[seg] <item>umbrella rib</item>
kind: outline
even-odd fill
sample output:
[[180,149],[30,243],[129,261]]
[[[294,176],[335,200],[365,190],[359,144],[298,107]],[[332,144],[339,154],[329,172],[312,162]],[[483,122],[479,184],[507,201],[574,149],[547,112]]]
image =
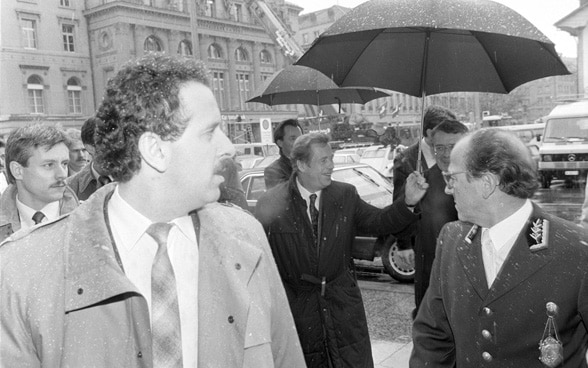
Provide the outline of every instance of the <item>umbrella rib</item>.
[[[478,42],[478,43],[484,51],[488,58],[492,64],[494,69],[498,75],[498,80],[499,80],[502,87],[507,94],[509,91],[504,84],[496,65],[489,51],[482,42]],[[471,30],[471,34],[477,39],[477,35],[481,32],[472,31]]]
[[349,73],[355,66],[358,61],[359,58],[367,48],[371,45],[375,38],[377,38],[381,33],[385,32],[385,28],[379,30],[379,32],[374,33],[374,35],[369,42],[367,42],[364,48],[358,54],[359,56],[355,59],[350,68],[348,68],[348,71],[344,76],[340,85],[338,86],[341,86],[344,82],[349,74]]

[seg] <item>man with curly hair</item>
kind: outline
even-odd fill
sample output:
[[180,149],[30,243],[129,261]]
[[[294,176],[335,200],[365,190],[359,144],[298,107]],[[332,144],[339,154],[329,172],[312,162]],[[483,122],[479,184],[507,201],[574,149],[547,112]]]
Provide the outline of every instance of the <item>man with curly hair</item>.
[[234,206],[219,204],[220,164],[223,157],[233,155],[234,149],[220,128],[221,115],[208,81],[208,73],[203,64],[192,59],[149,54],[136,61],[125,65],[109,83],[97,116],[100,120],[96,130],[97,163],[117,181],[101,188],[70,215],[4,244],[0,249],[2,287],[0,291],[0,366],[98,367],[304,367],[304,361],[285,293],[261,225],[249,214]]

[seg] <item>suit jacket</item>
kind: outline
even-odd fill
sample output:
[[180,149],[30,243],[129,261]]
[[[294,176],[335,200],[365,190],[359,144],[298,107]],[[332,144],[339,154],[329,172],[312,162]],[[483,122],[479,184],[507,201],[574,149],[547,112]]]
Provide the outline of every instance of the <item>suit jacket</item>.
[[80,201],[85,201],[101,186],[93,175],[92,172],[92,162],[83,167],[80,171],[71,176],[66,179],[67,184],[74,192],[77,196]]
[[[146,300],[125,275],[117,261],[106,215],[107,202],[116,184],[110,184],[100,189],[69,216],[15,235],[0,247],[0,367],[152,367],[150,317]],[[199,228],[196,232],[199,246],[198,324],[198,367],[304,367],[304,361],[292,318],[270,249],[260,224],[241,210],[213,203],[198,211]]]
[[[16,203],[16,198],[18,191],[16,185],[10,184],[0,198],[0,242],[13,233],[21,229],[20,219]],[[74,210],[78,205],[78,199],[73,191],[67,186],[66,186],[63,197],[59,202],[59,214],[62,215],[66,214]]]
[[280,152],[280,157],[264,169],[264,178],[266,186],[266,190],[271,188],[282,182],[287,182],[291,176],[293,171],[292,165],[290,159],[285,156]]
[[301,196],[296,183],[296,174],[289,181],[280,184],[266,192],[259,200],[257,206],[257,215],[264,226],[285,287],[305,355],[308,367],[328,367],[329,356],[334,367],[365,368],[373,366],[367,323],[361,295],[355,276],[351,248],[356,232],[382,235],[401,231],[418,218],[400,201],[381,210],[362,201],[353,185],[334,181],[322,190],[320,200],[318,245],[315,245],[312,229],[305,200]]
[[[588,342],[588,232],[579,226],[546,213],[535,205],[528,224],[519,235],[499,274],[489,289],[487,285],[481,250],[481,231],[471,231],[472,224],[461,222],[448,223],[440,234],[430,285],[413,326],[413,349],[409,367],[512,367],[539,368],[543,366],[539,359],[539,342],[543,336],[547,320],[546,303],[553,302],[560,308],[555,320],[559,339],[563,342],[564,367],[585,368]],[[530,235],[537,232],[537,221],[548,220],[540,232],[544,237],[539,245]]]

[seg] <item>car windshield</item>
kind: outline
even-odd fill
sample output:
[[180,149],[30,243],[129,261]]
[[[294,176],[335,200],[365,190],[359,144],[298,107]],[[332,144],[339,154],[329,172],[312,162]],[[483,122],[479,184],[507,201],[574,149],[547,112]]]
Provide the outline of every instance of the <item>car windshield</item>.
[[383,149],[379,149],[377,150],[367,150],[363,152],[362,158],[380,158],[384,157],[385,153],[385,150]]
[[588,117],[583,117],[581,118],[578,117],[574,118],[565,118],[551,119],[547,121],[545,131],[544,142],[578,141],[584,141],[588,140]]
[[392,203],[392,195],[393,191],[390,182],[374,169],[370,167],[350,167],[334,171],[332,175],[333,180],[345,182],[355,186],[361,198],[367,202],[379,208],[382,208]]

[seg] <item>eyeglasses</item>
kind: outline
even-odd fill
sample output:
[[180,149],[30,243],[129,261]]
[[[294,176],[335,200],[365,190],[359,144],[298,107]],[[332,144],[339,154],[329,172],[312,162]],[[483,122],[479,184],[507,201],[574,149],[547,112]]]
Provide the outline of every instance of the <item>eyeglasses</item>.
[[458,174],[468,173],[468,171],[464,171],[454,172],[443,171],[442,174],[447,186],[447,188],[452,189],[456,179],[455,178],[454,176]]
[[441,154],[450,153],[454,147],[455,145],[456,144],[451,144],[449,145],[434,145],[433,148],[435,154]]

